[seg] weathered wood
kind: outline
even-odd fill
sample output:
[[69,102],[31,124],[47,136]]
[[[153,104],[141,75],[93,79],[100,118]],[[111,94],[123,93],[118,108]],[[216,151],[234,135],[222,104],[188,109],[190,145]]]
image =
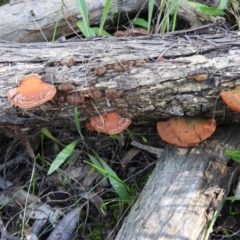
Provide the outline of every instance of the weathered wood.
[[187,240],[200,240],[204,239],[206,233],[211,219],[214,212],[219,206],[221,201],[229,192],[233,177],[240,167],[236,164],[231,166],[227,166],[229,159],[223,154],[227,150],[239,150],[240,146],[239,139],[240,129],[239,125],[234,125],[220,127],[213,136],[213,137],[193,148],[179,148],[168,145],[159,159],[155,168],[151,176],[123,224],[115,239],[117,240],[146,239],[153,240],[157,239],[166,240],[172,240],[176,239]]
[[[58,124],[72,116],[73,106],[61,104],[45,104],[41,107],[25,111],[11,106],[6,96],[7,90],[16,86],[25,75],[32,74],[39,74],[44,80],[57,86],[64,81],[68,81],[76,85],[76,91],[82,91],[87,88],[101,90],[103,94],[107,88],[124,89],[124,95],[117,99],[107,99],[103,97],[92,104],[88,101],[78,107],[81,114],[81,121],[86,121],[90,116],[97,115],[96,107],[100,113],[114,110],[133,119],[133,123],[146,124],[155,124],[158,120],[176,116],[194,116],[199,115],[212,118],[214,114],[218,122],[238,122],[240,115],[227,108],[221,100],[216,101],[220,91],[232,88],[240,83],[239,77],[240,63],[240,36],[236,33],[225,33],[196,35],[191,33],[185,34],[176,34],[147,36],[136,38],[119,39],[113,38],[98,38],[76,42],[70,42],[23,44],[0,42],[0,89],[1,103],[0,124],[40,124],[40,119],[52,124]],[[97,66],[102,65],[106,66],[128,60],[132,63],[142,59],[146,60],[145,64],[139,67],[134,65],[126,68],[124,72],[117,72],[109,69],[103,76],[94,75],[94,71]],[[208,79],[200,83],[185,77],[205,72],[209,75]],[[74,55],[78,61],[72,66],[62,66],[60,62]],[[164,57],[165,61],[159,61],[159,57]]]
[[[0,24],[0,39],[5,41],[26,42],[31,42],[52,41],[52,37],[54,32],[54,28],[57,26],[56,38],[73,34],[78,30],[76,23],[77,21],[82,20],[81,16],[74,0],[37,0],[39,1],[30,0],[26,1],[22,0],[14,0],[10,3],[0,7],[0,19],[2,20]],[[129,14],[136,13],[141,8],[144,3],[144,0],[132,0],[130,1],[124,1],[124,5],[121,1],[112,1],[111,8],[109,12],[108,21],[111,17],[111,11],[117,11],[117,14]],[[88,6],[89,14],[89,21],[91,25],[99,25],[103,11],[105,0],[87,0],[86,2]]]
[[[6,41],[25,42],[29,42],[52,41],[52,37],[57,26],[56,39],[63,36],[65,37],[79,32],[76,22],[82,19],[78,9],[74,0],[50,0],[41,0],[37,1],[31,0],[26,1],[20,0],[11,0],[9,4],[0,7],[0,19],[2,20],[0,23],[0,39]],[[133,18],[139,14],[147,11],[147,0],[131,0],[129,1],[112,1],[108,16],[107,17],[106,25],[116,25],[119,21],[119,17],[124,16],[128,15],[128,18]],[[184,19],[184,21],[192,27],[198,27],[202,25],[202,22],[207,23],[223,23],[225,18],[204,15],[197,12],[192,8],[183,4],[179,6],[178,13],[178,18]],[[100,25],[102,15],[105,2],[105,0],[86,0],[88,7],[90,25]],[[217,6],[219,1],[213,0],[210,4]],[[160,6],[160,0],[155,1],[155,6]],[[113,17],[112,15],[113,11],[117,13]],[[158,30],[153,28],[154,32]]]

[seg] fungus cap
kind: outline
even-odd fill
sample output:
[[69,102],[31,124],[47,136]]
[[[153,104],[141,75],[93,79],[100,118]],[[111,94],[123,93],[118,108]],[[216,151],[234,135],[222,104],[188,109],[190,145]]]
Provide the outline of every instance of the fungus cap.
[[216,121],[213,119],[194,119],[186,118],[180,117],[182,118],[172,118],[166,121],[160,122],[157,123],[157,129],[158,133],[163,140],[171,144],[182,147],[193,146],[203,141],[209,137],[213,134],[216,128]]
[[227,106],[234,111],[239,112],[240,112],[240,86],[237,86],[236,88],[230,91],[221,92],[221,94],[220,92],[221,97]]
[[96,131],[94,127],[92,126],[91,122],[87,122],[86,121],[85,126],[88,131]]
[[32,76],[28,76],[22,80],[19,87],[15,88],[9,90],[7,95],[12,104],[19,107],[19,108],[26,109],[32,108],[40,105],[52,99],[56,93],[56,89],[55,86],[48,84],[43,82],[39,76],[35,75],[30,75]]
[[123,131],[131,124],[131,120],[127,118],[123,117],[122,117],[116,112],[109,112],[104,114],[100,116],[91,117],[90,120],[92,127],[95,128],[96,131],[101,132],[107,134],[114,135],[112,134],[117,134]]

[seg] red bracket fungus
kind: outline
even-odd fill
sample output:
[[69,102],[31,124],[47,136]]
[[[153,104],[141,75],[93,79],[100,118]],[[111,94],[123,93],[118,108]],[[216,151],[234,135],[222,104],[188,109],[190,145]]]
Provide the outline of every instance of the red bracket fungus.
[[239,112],[240,112],[240,86],[237,86],[236,88],[230,91],[221,92],[220,95],[223,100],[228,107],[234,111]]
[[20,108],[25,109],[29,109],[43,104],[48,101],[49,101],[53,98],[56,93],[56,89],[55,86],[48,84],[43,82],[39,76],[35,75],[30,75],[32,76],[28,76],[22,80],[19,87],[15,88],[9,90],[7,94],[9,99],[13,105],[17,106]]
[[88,131],[96,131],[94,127],[92,126],[91,122],[87,122],[85,123],[85,127],[86,127]]
[[166,121],[160,122],[157,123],[157,129],[158,133],[163,140],[169,143],[177,146],[184,147],[193,146],[203,141],[209,137],[213,134],[216,128],[216,121],[213,119],[194,119],[186,118],[180,117],[182,118],[172,118]]
[[90,122],[92,126],[96,131],[111,135],[116,134],[117,134],[123,131],[130,125],[132,121],[130,119],[123,117],[122,117],[116,112],[110,112],[106,113],[102,114],[104,115],[92,117],[90,118]]

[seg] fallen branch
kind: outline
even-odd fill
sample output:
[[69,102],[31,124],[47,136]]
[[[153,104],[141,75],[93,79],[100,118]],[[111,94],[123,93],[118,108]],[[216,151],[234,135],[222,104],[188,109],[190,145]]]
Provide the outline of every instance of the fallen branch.
[[[0,42],[1,67],[0,76],[0,85],[1,103],[0,124],[28,125],[41,123],[55,125],[62,124],[64,120],[71,118],[74,106],[66,103],[66,96],[75,93],[85,96],[83,102],[78,105],[82,121],[88,120],[90,116],[94,116],[109,111],[117,111],[121,114],[131,118],[134,123],[155,125],[158,120],[176,116],[195,116],[199,115],[209,118],[215,117],[218,123],[239,121],[239,114],[225,107],[225,103],[218,99],[219,93],[239,85],[239,71],[240,67],[239,44],[240,36],[236,33],[219,33],[211,32],[206,28],[209,34],[198,35],[196,31],[187,33],[183,32],[173,34],[149,36],[134,38],[97,38],[90,40],[72,42],[20,44],[14,43]],[[6,92],[10,89],[17,86],[23,77],[30,74],[39,74],[45,82],[52,83],[57,87],[66,80],[76,86],[72,92],[58,92],[53,103],[44,105],[25,111],[10,105]],[[92,91],[100,91],[102,98],[94,99]],[[198,82],[193,79],[198,76],[205,76],[206,80]],[[62,97],[65,103],[59,102]],[[111,94],[106,92],[114,90]],[[122,91],[120,95],[116,91]]]

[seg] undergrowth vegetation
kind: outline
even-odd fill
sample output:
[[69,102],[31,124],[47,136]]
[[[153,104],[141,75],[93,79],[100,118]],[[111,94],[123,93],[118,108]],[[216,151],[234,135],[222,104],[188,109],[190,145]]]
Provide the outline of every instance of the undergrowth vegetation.
[[[63,231],[67,231],[64,227],[64,221],[73,223],[72,230],[67,234],[75,236],[69,239],[110,239],[114,236],[121,225],[121,221],[128,212],[147,180],[149,172],[151,172],[157,157],[145,151],[137,151],[128,155],[131,141],[136,140],[140,142],[147,141],[148,137],[153,135],[148,132],[141,134],[135,134],[131,131],[116,135],[109,136],[95,132],[89,132],[80,125],[77,109],[74,109],[74,119],[69,124],[70,127],[55,129],[42,128],[40,132],[35,131],[23,136],[29,138],[32,151],[38,153],[34,159],[29,158],[30,149],[26,148],[26,144],[18,140],[11,140],[2,145],[1,151],[10,165],[5,168],[5,176],[8,180],[9,188],[4,191],[5,197],[1,204],[1,217],[8,230],[12,235],[15,231],[22,239],[29,234],[25,228],[37,222],[43,221],[38,233],[38,239],[53,239],[53,234],[57,221]],[[0,182],[4,183],[3,177]]]

